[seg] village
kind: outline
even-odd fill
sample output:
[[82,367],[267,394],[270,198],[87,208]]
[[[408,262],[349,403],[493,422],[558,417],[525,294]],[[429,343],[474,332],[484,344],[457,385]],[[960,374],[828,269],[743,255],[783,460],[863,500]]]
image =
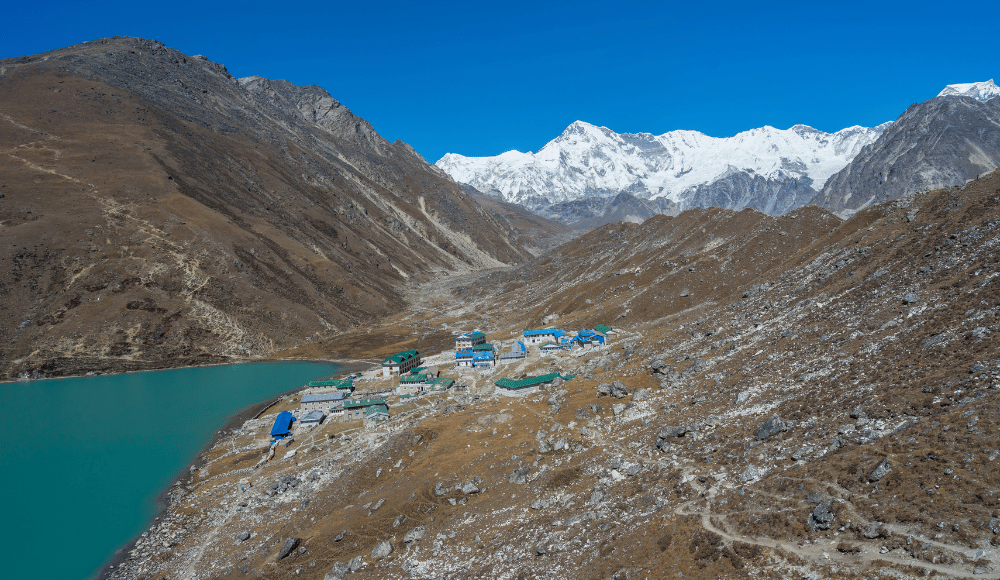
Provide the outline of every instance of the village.
[[[557,381],[571,380],[574,376],[553,372],[528,376],[522,363],[531,358],[570,356],[606,348],[618,331],[599,323],[594,328],[571,331],[555,328],[525,330],[507,344],[500,342],[487,342],[486,334],[477,330],[463,333],[455,338],[455,348],[425,358],[417,349],[405,350],[385,358],[380,367],[336,380],[312,381],[301,392],[297,407],[280,411],[275,417],[270,433],[272,449],[279,442],[331,422],[354,423],[343,427],[373,427],[392,419],[391,405],[411,409],[432,397],[458,393],[486,394],[490,392],[505,396],[525,396]],[[258,465],[274,456],[272,451]]]

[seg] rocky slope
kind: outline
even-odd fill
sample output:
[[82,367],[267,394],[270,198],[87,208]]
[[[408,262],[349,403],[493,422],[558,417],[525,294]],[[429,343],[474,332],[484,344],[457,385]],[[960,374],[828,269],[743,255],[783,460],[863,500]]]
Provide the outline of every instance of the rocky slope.
[[645,133],[618,134],[607,128],[577,121],[536,153],[511,151],[495,157],[472,158],[450,153],[435,163],[456,180],[567,223],[599,215],[599,211],[586,215],[560,212],[559,204],[590,198],[612,198],[623,191],[644,200],[661,200],[673,206],[673,213],[692,207],[718,206],[739,210],[750,206],[776,215],[807,203],[831,175],[845,166],[865,146],[874,141],[889,124],[872,128],[852,127],[830,134],[800,124],[784,131],[770,127],[749,130],[727,138],[714,138],[695,131],[673,131],[658,136]]
[[[836,212],[847,212],[923,191],[960,184],[1000,167],[1000,97],[984,102],[970,96],[940,96],[909,108],[873,143],[864,148],[850,164],[829,179],[812,202]],[[956,92],[946,89],[942,94]]]
[[[781,216],[716,208],[604,226],[520,266],[431,281],[411,291],[412,310],[378,328],[353,333],[372,341],[415,327],[438,333],[480,327],[494,340],[514,340],[522,328],[550,323],[572,330],[604,322],[620,329],[605,348],[527,359],[490,372],[458,375],[469,391],[393,403],[393,420],[369,430],[337,422],[299,433],[264,468],[249,470],[266,450],[267,417],[228,434],[172,492],[172,507],[107,575],[122,578],[441,578],[825,578],[1000,577],[1000,496],[997,491],[1000,354],[995,337],[1000,328],[1000,171],[971,183],[865,208],[845,222],[819,207],[804,207]],[[575,378],[521,397],[505,397],[491,388],[494,379],[557,371]],[[379,390],[389,385],[367,378],[361,388]],[[293,396],[272,412],[297,406]],[[341,341],[316,347],[341,348]]]
[[572,226],[577,229],[589,230],[606,224],[619,222],[640,223],[660,213],[636,197],[627,193],[621,193],[607,201],[607,204],[599,214],[593,217],[574,222]]
[[321,88],[259,78],[234,79],[220,63],[178,52],[152,40],[109,38],[29,57],[0,60],[0,356],[0,378],[133,369],[261,356],[370,322],[400,310],[400,288],[438,272],[453,272],[516,263],[531,256],[515,240],[511,224],[488,212],[403,142],[389,143]]

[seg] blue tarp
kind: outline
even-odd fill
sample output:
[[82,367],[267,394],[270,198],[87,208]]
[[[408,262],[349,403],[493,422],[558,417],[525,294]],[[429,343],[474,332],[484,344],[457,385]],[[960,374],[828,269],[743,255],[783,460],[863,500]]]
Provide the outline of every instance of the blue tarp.
[[270,433],[271,437],[283,437],[289,434],[291,424],[295,419],[289,411],[283,411],[276,416],[275,421]]

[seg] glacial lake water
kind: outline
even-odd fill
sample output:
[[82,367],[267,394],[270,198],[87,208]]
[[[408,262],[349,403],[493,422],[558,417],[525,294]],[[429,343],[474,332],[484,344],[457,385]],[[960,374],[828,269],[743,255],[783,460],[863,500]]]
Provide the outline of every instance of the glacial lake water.
[[157,497],[202,450],[233,415],[311,381],[335,376],[339,368],[334,364],[273,362],[167,370],[119,375],[0,384],[3,442],[0,454],[0,537],[5,555],[1,577],[63,580],[91,578],[116,552],[148,527],[158,508]]

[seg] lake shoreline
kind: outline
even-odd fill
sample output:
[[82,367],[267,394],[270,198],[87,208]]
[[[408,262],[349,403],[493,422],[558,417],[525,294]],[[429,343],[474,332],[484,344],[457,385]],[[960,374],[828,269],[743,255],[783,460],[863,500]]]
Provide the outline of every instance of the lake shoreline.
[[[191,476],[193,467],[197,471],[203,454],[217,444],[224,434],[236,427],[240,427],[247,421],[256,417],[278,402],[294,396],[306,387],[306,384],[251,405],[232,415],[201,449],[192,462],[185,466],[157,496],[157,511],[141,532],[112,554],[89,579],[94,580],[105,580],[128,558],[130,553],[135,547],[142,534],[150,530],[173,506],[177,502],[171,502],[171,491],[178,487],[187,489],[181,481]],[[376,363],[354,359],[336,360],[301,359],[286,358],[284,359],[259,359],[242,363],[221,363],[222,365],[231,364],[248,364],[274,362],[295,362],[337,365],[334,376],[341,376],[371,369]],[[222,366],[218,364],[201,365],[202,367]],[[53,380],[72,377],[59,377],[57,378],[36,380]],[[191,368],[189,367],[170,367],[174,368]],[[166,368],[153,370],[171,370]],[[150,371],[132,371],[136,372],[152,372]]]
[[71,379],[114,376],[159,371],[194,368],[205,368],[231,365],[265,363],[270,362],[295,362],[346,365],[376,365],[377,361],[367,361],[360,359],[331,359],[309,358],[250,358],[248,359],[231,359],[200,363],[186,359],[179,359],[179,364],[172,364],[169,360],[149,362],[147,367],[107,372],[102,371],[77,374],[69,374],[36,378],[0,379],[0,387],[7,384],[16,384]]

